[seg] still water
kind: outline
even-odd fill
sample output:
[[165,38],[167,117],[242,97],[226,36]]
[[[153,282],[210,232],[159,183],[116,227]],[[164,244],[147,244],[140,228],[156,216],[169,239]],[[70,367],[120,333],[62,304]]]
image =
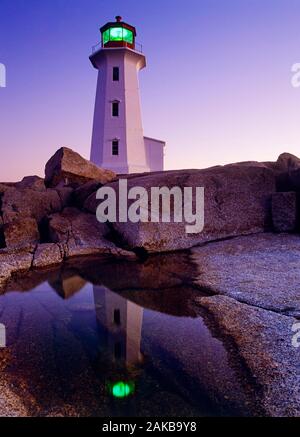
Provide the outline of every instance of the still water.
[[189,416],[242,415],[258,414],[256,390],[234,347],[229,338],[223,337],[207,314],[203,313],[194,299],[206,293],[193,285],[194,267],[188,253],[172,254],[151,257],[143,263],[114,261],[105,259],[82,260],[53,271],[35,273],[14,281],[0,296],[0,322],[6,326],[6,347],[0,349],[0,363],[1,377],[15,399],[21,399],[29,416]]

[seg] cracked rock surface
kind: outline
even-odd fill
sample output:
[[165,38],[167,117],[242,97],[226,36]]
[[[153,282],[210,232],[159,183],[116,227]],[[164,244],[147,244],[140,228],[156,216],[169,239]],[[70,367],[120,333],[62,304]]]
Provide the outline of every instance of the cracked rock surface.
[[292,327],[296,320],[290,317],[241,303],[231,298],[218,295],[219,296],[196,298],[199,306],[206,309],[214,318],[223,334],[227,334],[234,342],[238,352],[251,374],[260,390],[260,402],[264,410],[264,415],[271,416],[300,416],[300,375],[299,366],[300,350],[292,346]]
[[62,213],[50,216],[49,221],[49,230],[51,241],[58,243],[64,248],[64,258],[94,254],[108,254],[131,257],[135,257],[133,253],[122,249],[118,247],[108,239],[110,230],[106,224],[98,222],[95,215],[82,212],[75,208],[65,208]]
[[205,246],[192,249],[192,258],[198,267],[198,276],[195,281],[198,286],[210,289],[215,293],[229,296],[240,302],[291,316],[300,317],[300,237],[296,235],[283,234],[277,235],[265,233],[251,236],[234,238],[229,240],[212,243]]
[[195,299],[199,309],[207,311],[219,327],[218,332],[229,336],[234,342],[237,350],[262,392],[262,405],[267,416],[298,416],[300,412],[300,372],[299,368],[300,356],[300,349],[291,343],[294,335],[293,326],[298,321],[300,314],[300,236],[264,234],[259,235],[235,238],[230,240],[208,244],[207,246],[192,249],[191,258],[196,265],[198,273],[195,279],[196,285],[210,292],[213,296],[199,297]]

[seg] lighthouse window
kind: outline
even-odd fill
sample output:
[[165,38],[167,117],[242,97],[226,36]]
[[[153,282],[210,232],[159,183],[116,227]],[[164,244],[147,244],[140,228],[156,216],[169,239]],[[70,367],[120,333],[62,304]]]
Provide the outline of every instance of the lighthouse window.
[[120,359],[122,355],[122,347],[120,342],[116,342],[118,343],[115,343],[114,348],[114,353],[115,359]]
[[113,140],[112,143],[112,155],[114,156],[118,156],[119,154],[119,141],[117,140]]
[[119,102],[113,102],[112,105],[112,116],[114,117],[118,117],[119,115]]
[[119,67],[113,67],[113,81],[119,81]]
[[121,323],[120,311],[119,309],[115,309],[114,312],[114,322],[116,325],[120,325]]

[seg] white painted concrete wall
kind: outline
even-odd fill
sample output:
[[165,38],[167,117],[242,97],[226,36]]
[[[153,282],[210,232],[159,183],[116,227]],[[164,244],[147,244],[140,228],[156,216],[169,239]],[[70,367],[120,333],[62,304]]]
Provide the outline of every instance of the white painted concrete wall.
[[[103,49],[92,55],[91,60],[94,66],[99,70],[95,106],[91,154],[91,161],[102,167],[111,169],[118,173],[133,173],[150,171],[147,162],[143,134],[138,77],[138,72],[145,67],[145,57],[141,54],[127,48],[108,48]],[[119,140],[119,156],[112,156],[112,142],[115,138]],[[119,101],[119,117],[112,117],[112,101]],[[113,67],[119,67],[120,73],[119,81],[113,81]]]
[[148,137],[144,137],[144,141],[146,153],[147,162],[148,166],[149,167],[151,172],[156,171],[163,171],[164,169],[164,152],[165,142]]

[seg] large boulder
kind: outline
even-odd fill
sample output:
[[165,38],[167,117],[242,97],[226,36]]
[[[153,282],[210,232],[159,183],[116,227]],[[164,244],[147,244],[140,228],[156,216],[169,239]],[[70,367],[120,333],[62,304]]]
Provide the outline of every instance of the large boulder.
[[52,189],[46,189],[42,191],[29,188],[22,189],[18,189],[14,187],[6,187],[0,186],[0,194],[2,202],[1,210],[4,224],[8,223],[14,220],[20,219],[21,220],[25,217],[33,217],[39,222],[47,215],[61,210],[63,206],[60,197],[56,190]]
[[50,187],[55,187],[59,185],[69,185],[75,187],[91,180],[94,180],[103,184],[111,181],[116,178],[116,174],[112,171],[100,168],[94,164],[80,156],[79,154],[66,147],[62,147],[53,155],[47,163],[45,169],[45,184]]
[[274,169],[275,163],[273,162],[268,162],[250,161],[243,161],[241,162],[226,164],[225,167],[236,167],[238,164],[238,166],[249,167],[258,167]]
[[38,176],[34,175],[35,176],[28,176],[24,177],[21,181],[14,184],[15,188],[20,189],[27,189],[25,188],[33,189],[39,191],[45,191],[46,187],[45,186],[44,179],[43,179]]
[[96,192],[102,185],[102,184],[96,181],[89,181],[74,190],[73,195],[73,201],[75,205],[79,208],[82,208],[84,204],[86,199],[92,194]]
[[200,288],[208,291],[212,294],[221,294],[226,295],[249,305],[258,307],[290,316],[300,318],[300,295],[299,291],[300,275],[300,240],[299,235],[265,233],[243,237],[235,238],[224,241],[213,242],[202,247],[196,247],[191,250],[191,261],[198,269],[198,278],[193,280]]
[[[275,175],[273,170],[264,166],[246,165],[235,165],[218,167],[202,170],[189,170],[173,171],[133,176],[127,179],[128,189],[137,186],[146,188],[150,199],[151,187],[193,187],[194,197],[196,187],[204,187],[204,228],[202,232],[193,234],[186,233],[186,222],[176,223],[165,223],[143,222],[133,223],[129,221],[124,223],[118,222],[111,224],[122,242],[130,248],[143,248],[150,252],[168,251],[186,248],[209,241],[260,232],[270,229],[271,225],[271,196],[275,189]],[[100,201],[96,199],[96,193],[92,193],[86,200],[84,206],[87,210],[95,214]],[[107,185],[118,191],[118,183],[115,182]]]
[[272,195],[272,217],[274,230],[277,232],[292,232],[296,230],[297,224],[297,196],[296,192],[277,192]]
[[20,182],[10,185],[0,184],[0,211],[1,215],[0,226],[0,247],[8,247],[8,248],[25,246],[32,243],[37,245],[40,240],[39,228],[45,217],[56,212],[61,211],[67,202],[69,193],[63,193],[62,190],[54,189],[46,189],[42,179],[34,176],[25,178]]
[[276,181],[277,191],[300,191],[300,159],[292,154],[286,153],[282,153],[278,158],[276,163],[274,163],[274,169],[276,173]]
[[32,252],[33,254],[34,247],[32,247],[31,250],[28,248],[24,249],[4,249],[0,250],[0,292],[3,287],[5,287],[8,281],[13,274],[30,271],[31,266],[33,257]]
[[[298,320],[278,313],[242,303],[225,296],[197,297],[198,303],[212,316],[215,324],[217,323],[219,333],[221,332],[231,339],[231,350],[237,350],[255,385],[256,405],[262,408],[260,415],[276,417],[292,417],[299,416],[300,412],[299,367],[299,349],[292,346],[293,326]],[[233,392],[228,390],[228,402],[232,399]]]
[[63,248],[59,244],[51,243],[41,244],[37,245],[33,254],[32,268],[47,268],[55,266],[59,264],[63,261],[64,257]]
[[300,168],[300,159],[294,155],[293,155],[289,153],[284,153],[280,154],[275,164],[274,163],[274,168],[279,172],[284,173],[284,172],[288,173],[294,170],[296,170]]
[[283,191],[287,192],[292,191],[300,192],[300,168],[284,173],[280,173],[277,177],[277,187],[278,191]]
[[49,217],[48,230],[49,235],[52,242],[60,244],[64,251],[64,258],[68,258],[77,256],[105,254],[123,257],[135,258],[135,255],[131,252],[126,251],[118,247],[108,239],[110,231],[107,225],[99,223],[94,215],[82,212],[75,208],[66,208],[62,213],[54,214]]
[[14,220],[4,225],[3,229],[5,241],[5,246],[8,248],[13,248],[22,247],[33,244],[37,243],[39,241],[40,237],[37,221],[31,217],[25,217],[22,219]]
[[72,187],[64,186],[57,186],[59,187],[55,187],[55,189],[57,192],[61,201],[62,208],[69,206],[71,206],[73,202],[73,193],[74,191]]

